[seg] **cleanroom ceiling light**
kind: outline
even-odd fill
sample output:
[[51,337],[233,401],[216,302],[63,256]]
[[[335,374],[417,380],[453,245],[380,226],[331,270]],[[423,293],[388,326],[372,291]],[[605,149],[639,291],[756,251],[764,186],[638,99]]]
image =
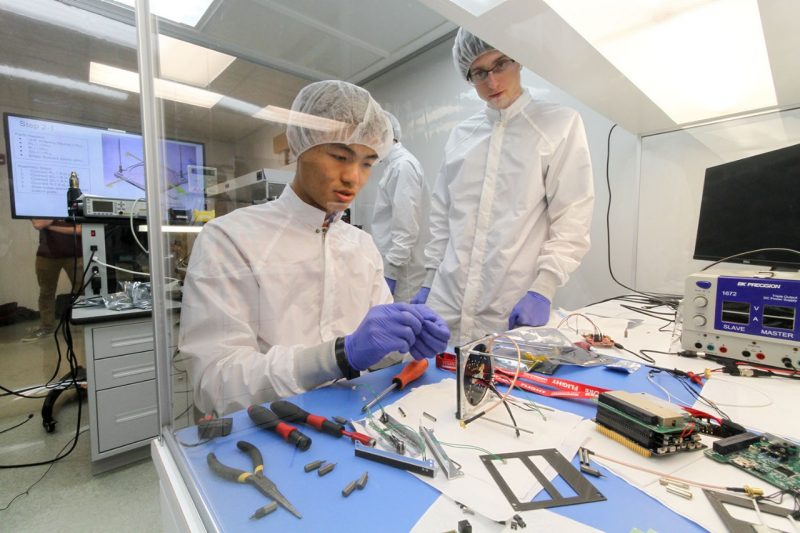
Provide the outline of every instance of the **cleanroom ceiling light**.
[[284,124],[290,124],[320,131],[334,131],[344,128],[346,124],[336,120],[291,110],[275,106],[269,105],[252,115],[253,117],[272,122]]
[[[208,9],[213,0],[151,0],[150,5],[150,11],[159,17],[190,26],[196,26]],[[134,7],[135,0],[112,0],[112,3],[116,3],[126,5],[132,8]]]
[[8,65],[0,65],[0,75],[12,79],[24,79],[32,82],[44,84],[68,90],[119,100],[126,100],[129,96],[125,93],[117,90],[100,87],[81,81]]
[[159,35],[159,67],[161,76],[174,81],[186,83],[198,87],[206,87],[215,79],[234,61],[235,57],[164,35]]
[[645,2],[638,0],[543,0],[678,124],[686,123],[775,106],[777,102],[757,0],[653,0]]
[[[217,93],[171,81],[156,78],[154,82],[156,97],[206,108],[211,108],[222,99],[222,95]],[[91,61],[89,81],[94,83],[132,92],[139,93],[139,77],[138,73]]]

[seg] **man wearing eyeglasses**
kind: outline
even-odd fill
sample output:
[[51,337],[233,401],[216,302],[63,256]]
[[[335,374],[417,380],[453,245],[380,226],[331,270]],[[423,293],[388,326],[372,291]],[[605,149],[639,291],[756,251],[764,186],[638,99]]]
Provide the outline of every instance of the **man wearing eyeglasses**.
[[454,345],[494,332],[525,325],[538,326],[549,321],[551,301],[558,287],[564,284],[589,248],[589,235],[594,199],[591,164],[583,123],[577,112],[560,105],[534,100],[521,83],[521,64],[462,28],[457,34],[453,50],[456,68],[488,106],[454,128],[447,143],[443,163],[433,191],[430,222],[431,240],[425,250],[426,281],[411,303],[426,303],[448,321]]

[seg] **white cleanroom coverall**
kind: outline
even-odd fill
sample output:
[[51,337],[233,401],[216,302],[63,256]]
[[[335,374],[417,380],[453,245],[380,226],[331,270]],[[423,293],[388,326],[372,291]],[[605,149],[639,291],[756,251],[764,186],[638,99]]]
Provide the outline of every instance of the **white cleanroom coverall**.
[[343,376],[334,356],[334,339],[353,333],[372,306],[393,301],[383,276],[382,259],[369,234],[341,221],[331,224],[327,231],[322,229],[325,212],[303,202],[290,187],[286,187],[279,200],[237,210],[206,225],[195,243],[185,281],[181,317],[180,350],[188,357],[196,406],[204,412],[228,413],[248,406],[303,392]]
[[458,125],[452,132],[446,145],[444,160],[433,191],[430,222],[431,240],[425,249],[426,283],[431,289],[427,304],[447,321],[452,333],[451,343],[458,345],[492,332],[506,331],[513,306],[530,290],[552,300],[557,288],[565,282],[589,248],[589,235],[594,199],[591,163],[583,123],[578,113],[560,105],[533,100],[529,92],[524,91],[508,108],[499,111],[488,107]]
[[424,248],[429,238],[427,218],[430,204],[430,195],[420,163],[401,143],[396,142],[383,162],[384,170],[379,182],[371,228],[372,235],[384,261],[384,276],[396,280],[395,301],[408,302],[422,284],[425,274],[423,260]]

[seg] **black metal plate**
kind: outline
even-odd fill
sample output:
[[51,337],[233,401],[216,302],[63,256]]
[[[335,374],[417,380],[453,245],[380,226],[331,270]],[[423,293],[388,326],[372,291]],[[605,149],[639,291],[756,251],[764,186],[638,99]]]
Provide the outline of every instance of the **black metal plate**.
[[[555,449],[543,449],[521,452],[479,456],[483,463],[515,511],[524,511],[601,501],[607,500],[574,466]],[[537,479],[551,499],[543,501],[522,502],[518,499],[497,469],[494,462],[501,459],[519,459]],[[542,457],[572,489],[577,496],[563,497],[553,485],[530,459],[535,456]]]

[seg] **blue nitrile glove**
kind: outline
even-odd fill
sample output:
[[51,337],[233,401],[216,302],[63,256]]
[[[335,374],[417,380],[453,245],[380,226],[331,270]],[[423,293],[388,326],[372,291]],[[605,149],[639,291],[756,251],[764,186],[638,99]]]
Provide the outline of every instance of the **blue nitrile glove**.
[[430,291],[430,287],[421,287],[419,290],[411,300],[410,303],[413,304],[425,304],[429,295]]
[[417,337],[416,342],[410,347],[410,353],[414,359],[418,360],[433,357],[437,354],[445,351],[450,337],[450,331],[445,321],[437,314],[425,305],[420,304],[411,306],[422,322],[422,330]]
[[396,286],[396,280],[386,277],[385,276],[385,280],[389,288],[391,294],[394,295]]
[[514,306],[509,318],[509,330],[519,326],[540,326],[545,324],[549,321],[550,311],[550,301],[545,297],[538,293],[529,290],[526,295]]
[[354,333],[344,337],[345,352],[347,360],[351,367],[359,371],[363,371],[376,363],[389,353],[398,352],[404,353],[409,351],[416,341],[418,335],[422,330],[422,323],[417,312],[412,312],[411,304],[401,303],[395,303],[375,306],[371,308]]

